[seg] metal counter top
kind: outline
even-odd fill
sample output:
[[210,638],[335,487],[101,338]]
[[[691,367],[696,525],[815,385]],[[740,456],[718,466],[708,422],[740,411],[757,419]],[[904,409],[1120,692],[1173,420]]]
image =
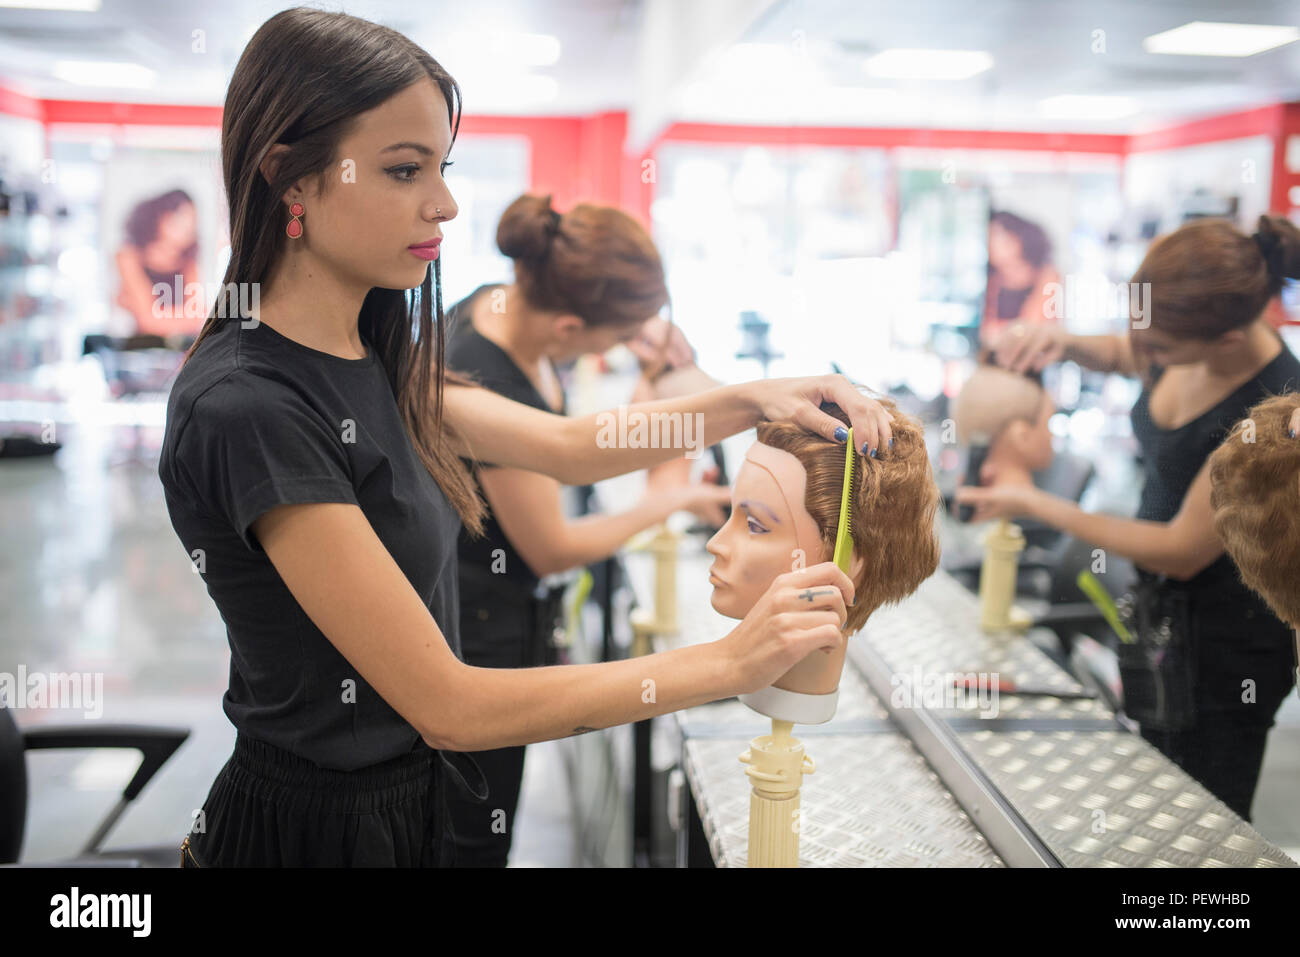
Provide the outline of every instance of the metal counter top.
[[[1079,692],[1084,688],[1022,634],[985,635],[978,627],[978,599],[941,570],[901,604],[878,610],[850,643],[836,717],[824,725],[794,728],[818,767],[803,783],[800,866],[1296,866],[1294,862],[1145,740],[1124,730],[1104,703],[1095,698],[1063,699],[1002,694],[990,699],[910,700],[899,691],[911,681],[992,672],[1021,684]],[[680,743],[681,761],[716,865],[745,867],[750,785],[738,758],[752,737],[770,731],[770,721],[733,699],[677,712],[672,723]],[[656,651],[716,639],[736,625],[712,609],[703,541],[687,538],[682,544],[678,565],[679,634],[655,636]],[[653,568],[648,556],[632,552],[625,563],[637,593],[649,597]]]

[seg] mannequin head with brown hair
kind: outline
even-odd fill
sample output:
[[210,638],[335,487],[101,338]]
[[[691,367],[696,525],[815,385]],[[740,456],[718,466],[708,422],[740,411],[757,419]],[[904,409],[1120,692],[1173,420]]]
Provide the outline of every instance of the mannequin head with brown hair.
[[[846,446],[813,434],[793,422],[763,422],[732,488],[732,513],[726,524],[708,541],[707,550],[714,556],[712,605],[720,614],[739,619],[746,615],[778,574],[831,560],[838,526]],[[855,603],[849,610],[844,633],[854,635],[879,606],[906,598],[936,569],[940,555],[934,521],[940,497],[932,472],[920,422],[902,414],[888,398],[877,399],[892,416],[893,445],[872,459],[856,451],[850,501],[853,554],[849,575],[855,586]],[[806,694],[824,694],[836,687],[843,651],[830,663],[823,652],[815,652],[775,685]],[[848,425],[848,416],[835,404],[825,404],[823,410]],[[829,688],[821,686],[827,669],[835,674]]]
[[612,206],[581,203],[562,214],[552,208],[550,195],[524,194],[511,203],[502,215],[497,228],[497,248],[513,262],[516,286],[531,332],[540,352],[560,361],[588,353],[603,353],[616,344],[634,339],[645,322],[670,302],[661,257],[648,232],[630,215]]
[[1252,407],[1247,417],[1238,423],[1210,458],[1211,493],[1215,530],[1239,570],[1243,582],[1262,596],[1278,617],[1300,631],[1300,441],[1290,435],[1292,417],[1300,410],[1300,392],[1271,397]]

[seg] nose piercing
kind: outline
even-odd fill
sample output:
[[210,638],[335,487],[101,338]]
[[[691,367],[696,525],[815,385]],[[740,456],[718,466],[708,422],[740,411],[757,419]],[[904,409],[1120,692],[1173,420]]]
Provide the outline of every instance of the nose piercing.
[[436,206],[435,211],[437,215],[441,215],[441,208]]

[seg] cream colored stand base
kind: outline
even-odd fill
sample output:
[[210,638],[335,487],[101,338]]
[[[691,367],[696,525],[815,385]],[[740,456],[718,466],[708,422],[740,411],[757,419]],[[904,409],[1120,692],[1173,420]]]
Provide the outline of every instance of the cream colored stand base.
[[800,824],[800,791],[803,775],[815,772],[815,762],[804,751],[802,743],[790,735],[791,723],[773,720],[771,734],[752,739],[750,748],[739,756],[739,760],[747,765],[746,772],[752,783],[748,837],[748,867],[798,867]]
[[787,691],[771,685],[753,693],[739,695],[739,700],[755,711],[776,720],[800,724],[822,724],[832,719],[837,708],[838,690],[824,695],[809,694]]
[[1022,610],[1013,606],[1017,578],[1019,554],[1025,548],[1025,539],[1019,526],[1001,519],[988,533],[984,540],[985,550],[981,571],[979,594],[981,605],[981,627],[986,633],[1014,629],[1019,630],[1028,626],[1032,619]]
[[681,536],[673,532],[665,525],[661,524],[650,538],[629,547],[630,551],[650,551],[654,564],[654,609],[647,609],[643,606],[634,610],[630,617],[634,633],[632,656],[639,657],[650,653],[651,636],[675,635],[679,629],[677,610],[677,578],[678,546]]

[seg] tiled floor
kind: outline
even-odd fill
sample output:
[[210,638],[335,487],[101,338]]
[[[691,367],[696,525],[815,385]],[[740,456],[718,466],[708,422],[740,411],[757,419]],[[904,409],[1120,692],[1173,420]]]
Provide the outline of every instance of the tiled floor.
[[[191,737],[123,817],[108,840],[108,847],[178,844],[232,747],[235,733],[219,707],[229,666],[224,627],[170,526],[155,470],[159,427],[60,426],[64,448],[54,457],[24,460],[0,459],[0,526],[5,532],[0,558],[0,671],[14,673],[20,663],[30,672],[100,671],[103,675],[103,721],[175,725],[191,729]],[[23,860],[47,860],[72,854],[111,806],[138,761],[134,752],[35,752],[28,757],[30,806]],[[561,741],[529,747],[512,866],[567,866],[573,863],[574,839]],[[1300,698],[1291,696],[1272,735],[1256,803],[1255,826],[1294,858],[1300,856]],[[16,710],[18,723],[82,721],[78,712]]]

